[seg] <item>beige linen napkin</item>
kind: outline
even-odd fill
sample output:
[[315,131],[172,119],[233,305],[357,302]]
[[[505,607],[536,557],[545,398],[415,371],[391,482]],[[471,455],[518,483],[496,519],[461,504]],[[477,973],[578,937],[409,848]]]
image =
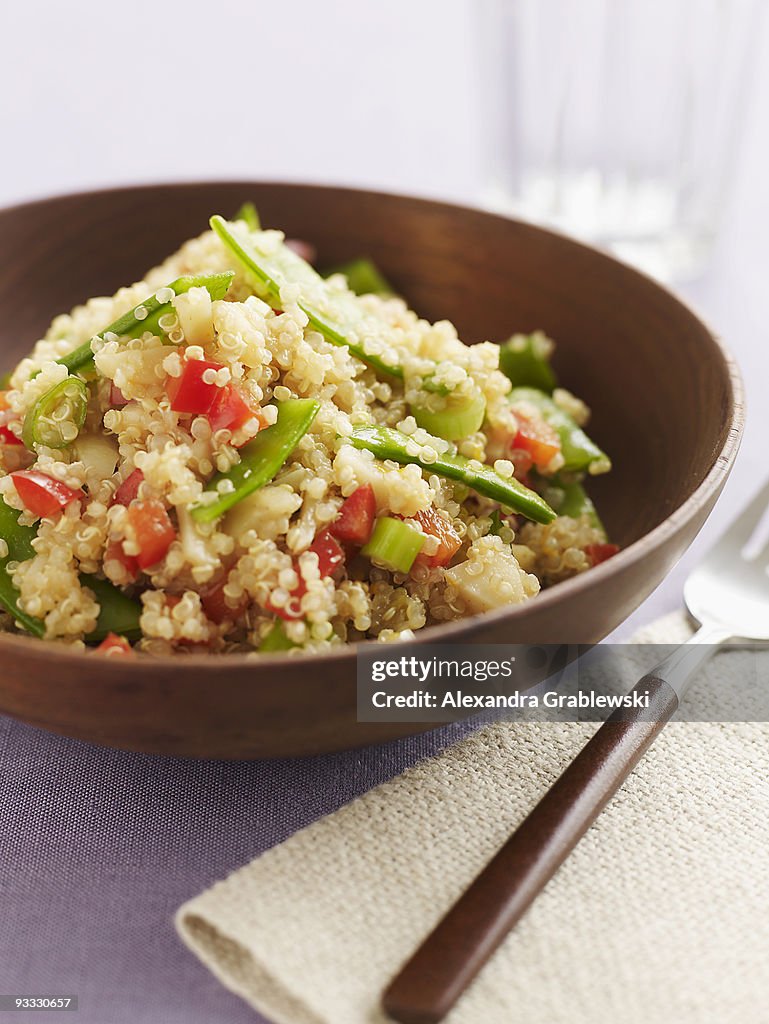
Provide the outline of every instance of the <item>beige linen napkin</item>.
[[[668,726],[646,758],[447,1019],[450,1024],[704,1024],[758,1024],[769,1019],[769,724],[678,723]],[[315,823],[181,907],[176,922],[180,936],[222,982],[277,1024],[378,1024],[384,1020],[377,997],[398,968],[581,747],[596,725],[588,723],[504,723],[491,726]],[[714,658],[696,685],[722,688],[744,668],[739,651]],[[690,632],[678,613],[656,623],[635,640],[675,644]]]

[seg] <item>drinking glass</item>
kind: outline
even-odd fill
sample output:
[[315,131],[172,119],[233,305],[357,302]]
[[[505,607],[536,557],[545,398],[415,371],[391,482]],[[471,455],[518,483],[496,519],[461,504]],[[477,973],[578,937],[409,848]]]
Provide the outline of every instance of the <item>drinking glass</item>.
[[548,224],[613,250],[622,257],[665,279],[693,277],[703,269],[714,238],[733,169],[761,17],[762,0],[473,0],[477,28],[483,136],[486,153],[485,198],[491,206]]

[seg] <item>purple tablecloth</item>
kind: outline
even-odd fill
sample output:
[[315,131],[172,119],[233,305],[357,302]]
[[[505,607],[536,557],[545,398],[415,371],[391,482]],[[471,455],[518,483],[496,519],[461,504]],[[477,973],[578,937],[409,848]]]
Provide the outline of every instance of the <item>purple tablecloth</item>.
[[79,1012],[17,1011],[7,1018],[13,1024],[53,1019],[91,1024],[250,1024],[264,1020],[224,989],[178,940],[172,926],[172,913],[186,899],[302,827],[462,736],[472,725],[452,726],[396,744],[310,759],[255,762],[213,762],[153,757],[97,748],[0,718],[0,994],[79,995]]

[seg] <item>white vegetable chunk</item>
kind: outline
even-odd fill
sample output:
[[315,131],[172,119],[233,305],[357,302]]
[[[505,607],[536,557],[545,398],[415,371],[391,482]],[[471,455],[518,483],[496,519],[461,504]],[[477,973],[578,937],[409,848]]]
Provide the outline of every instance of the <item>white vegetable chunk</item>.
[[[492,610],[508,604],[517,604],[535,595],[541,587],[536,577],[522,570],[517,560],[508,547],[497,536],[487,536],[475,541],[469,549],[467,559],[446,571],[445,576],[449,591],[453,590],[464,602],[467,611],[478,613]],[[447,598],[453,596],[447,592]]]

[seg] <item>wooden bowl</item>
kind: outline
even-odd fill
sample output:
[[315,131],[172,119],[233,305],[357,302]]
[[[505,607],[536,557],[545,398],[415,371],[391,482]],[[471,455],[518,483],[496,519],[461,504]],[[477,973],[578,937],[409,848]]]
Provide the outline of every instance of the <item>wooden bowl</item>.
[[[265,223],[317,245],[320,263],[329,265],[368,254],[423,317],[453,320],[465,342],[505,338],[512,332],[542,328],[557,340],[556,366],[562,381],[593,407],[592,435],[613,456],[614,472],[594,482],[593,490],[612,537],[625,549],[612,560],[519,606],[423,631],[422,641],[592,643],[608,635],[660,582],[701,528],[722,488],[737,452],[742,424],[741,381],[733,361],[698,318],[662,287],[609,257],[556,234],[489,213],[439,203],[340,188],[260,183],[207,183],[125,188],[53,198],[0,210],[0,289],[2,364],[8,369],[29,350],[53,316],[94,295],[107,294],[139,278],[187,238],[205,229],[210,213],[232,214],[244,200],[254,200]],[[371,743],[418,731],[419,725],[361,725],[356,721],[355,648],[308,658],[247,657],[107,660],[29,638],[1,634],[0,711],[50,730],[111,746],[167,754],[238,758],[309,754]]]

